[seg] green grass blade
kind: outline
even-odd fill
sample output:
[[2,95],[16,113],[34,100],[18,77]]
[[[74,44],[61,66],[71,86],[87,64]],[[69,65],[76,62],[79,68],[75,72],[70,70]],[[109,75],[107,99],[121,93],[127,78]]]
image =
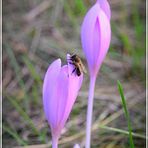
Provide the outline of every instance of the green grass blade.
[[32,128],[33,132],[37,134],[38,136],[39,134],[39,132],[36,128],[34,124],[28,115],[20,106],[14,98],[10,98],[8,95],[7,98],[9,101],[15,108],[24,120],[27,121],[31,128]]
[[17,132],[14,131],[8,127],[4,125],[2,126],[3,128],[3,130],[10,134],[14,139],[16,139],[17,142],[21,145],[26,146],[27,144],[27,143],[23,141],[17,133]]
[[[31,128],[34,133],[40,137],[43,137],[44,133],[40,132],[39,131],[35,126],[33,122],[26,112],[22,109],[18,103],[14,98],[10,98],[10,97],[6,95],[6,96],[9,101],[15,108],[24,120],[24,122],[25,120],[30,128],[31,126]],[[42,138],[41,140],[44,144],[46,142],[45,139]]]
[[4,46],[8,55],[10,59],[10,63],[11,65],[14,69],[15,75],[18,82],[18,83],[23,90],[25,90],[25,85],[20,76],[20,68],[17,61],[12,49],[7,45]]
[[20,87],[23,91],[24,92],[24,96],[25,108],[27,112],[28,110],[28,105],[29,107],[28,103],[29,105],[28,99],[29,101],[29,95],[28,97],[27,92],[24,81],[22,79],[20,73],[21,72],[20,67],[17,61],[12,49],[7,45],[4,46],[8,55],[10,59],[10,63],[13,69],[14,69],[15,75],[15,76]]
[[23,56],[23,60],[27,67],[33,79],[40,85],[42,84],[42,82],[41,78],[37,72],[34,65],[33,66],[33,62],[32,64],[31,61],[25,56]]
[[124,95],[123,88],[120,82],[121,81],[117,81],[118,85],[118,89],[121,97],[123,109],[124,109],[125,116],[127,120],[128,124],[129,136],[130,148],[134,148],[134,144],[132,134],[132,129],[129,115],[128,110],[126,104],[126,100]]
[[[102,125],[99,125],[100,128],[105,129],[111,131],[117,132],[122,134],[129,135],[129,131],[124,130],[116,128],[106,126]],[[145,139],[147,138],[143,135],[131,132],[133,133],[131,134],[135,137]]]
[[137,40],[141,40],[142,37],[144,33],[145,29],[145,24],[142,17],[141,17],[139,12],[137,11],[139,7],[140,1],[136,0],[134,2],[133,0],[133,5],[132,10],[133,14],[132,18],[133,16],[133,22],[134,26],[133,26],[135,31]]
[[75,0],[74,3],[74,11],[73,9],[74,13],[75,16],[81,15],[84,15],[86,13],[87,9],[85,5],[83,0]]

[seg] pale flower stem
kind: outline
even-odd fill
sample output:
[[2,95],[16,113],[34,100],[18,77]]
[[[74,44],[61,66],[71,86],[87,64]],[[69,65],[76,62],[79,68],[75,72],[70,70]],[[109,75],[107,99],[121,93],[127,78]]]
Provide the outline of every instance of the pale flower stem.
[[86,143],[85,148],[90,148],[91,142],[90,143],[91,139],[91,129],[92,119],[93,107],[94,93],[96,78],[97,77],[91,77],[90,80],[89,93],[88,104],[87,111],[87,115],[86,130]]
[[52,148],[58,148],[58,138],[52,138]]

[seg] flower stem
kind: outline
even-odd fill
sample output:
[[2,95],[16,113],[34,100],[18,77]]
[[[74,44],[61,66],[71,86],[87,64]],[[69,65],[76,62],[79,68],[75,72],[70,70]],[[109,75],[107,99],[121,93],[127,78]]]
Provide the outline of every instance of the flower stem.
[[58,148],[58,138],[53,137],[52,140],[52,148]]
[[93,107],[94,93],[96,78],[95,76],[90,78],[89,94],[88,103],[87,111],[87,115],[86,130],[86,143],[85,148],[90,148],[90,146],[91,142],[90,144],[91,138],[91,131],[92,117]]

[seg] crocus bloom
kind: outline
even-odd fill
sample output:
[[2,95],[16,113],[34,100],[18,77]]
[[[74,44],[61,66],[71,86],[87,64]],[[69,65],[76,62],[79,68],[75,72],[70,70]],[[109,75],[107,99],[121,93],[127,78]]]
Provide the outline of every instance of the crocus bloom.
[[111,14],[110,7],[107,1],[108,0],[97,0],[97,1],[93,7],[88,11],[85,17],[81,27],[81,38],[82,46],[88,65],[90,76],[90,80],[89,95],[88,102],[86,130],[86,148],[90,148],[91,131],[92,113],[93,108],[94,92],[96,78],[97,74],[106,55],[109,48],[110,41],[111,39],[111,35],[110,18]]
[[[74,66],[68,63],[68,65],[65,65],[61,67],[61,60],[59,59],[57,59],[50,65],[45,75],[43,86],[43,103],[45,115],[48,122],[51,128],[52,140],[52,144],[53,148],[57,148],[57,145],[58,141],[61,131],[64,126],[67,119],[72,109],[72,107],[75,101],[82,83],[83,75],[82,73],[79,77],[76,74],[72,73]],[[68,59],[70,55],[67,55],[67,57]]]
[[88,65],[90,74],[92,76],[96,76],[101,65],[104,59],[109,48],[110,41],[111,37],[110,18],[110,9],[107,0],[97,0],[97,1],[93,7],[88,11],[85,17],[81,27],[81,37],[82,47],[87,60]]

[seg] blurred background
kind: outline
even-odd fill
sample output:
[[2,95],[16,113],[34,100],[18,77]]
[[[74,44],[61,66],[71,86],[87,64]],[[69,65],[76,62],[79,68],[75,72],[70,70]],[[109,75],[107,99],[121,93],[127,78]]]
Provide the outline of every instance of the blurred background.
[[[58,58],[62,59],[63,64],[66,63],[66,53],[77,53],[82,59],[87,69],[87,65],[82,50],[80,40],[80,27],[83,20],[84,16],[88,10],[95,2],[94,0],[10,0],[3,0],[3,7],[3,74],[3,130],[2,134],[3,146],[5,148],[21,147],[25,146],[29,148],[43,148],[50,147],[51,137],[49,128],[44,116],[42,105],[42,88],[43,78],[49,64],[54,60]],[[146,5],[144,0],[108,0],[110,4],[112,12],[111,27],[112,25],[112,39],[109,51],[105,60],[96,81],[92,139],[92,148],[125,148],[129,147],[129,143],[127,121],[124,115],[120,97],[117,87],[117,80],[120,80],[123,85],[132,124],[134,135],[135,148],[145,148],[145,103],[145,42],[145,7]],[[78,143],[84,148],[85,137],[84,133],[85,129],[87,99],[89,83],[89,77],[86,73],[80,92],[70,116],[61,136],[59,143],[59,148],[69,148],[73,147],[74,143]]]

